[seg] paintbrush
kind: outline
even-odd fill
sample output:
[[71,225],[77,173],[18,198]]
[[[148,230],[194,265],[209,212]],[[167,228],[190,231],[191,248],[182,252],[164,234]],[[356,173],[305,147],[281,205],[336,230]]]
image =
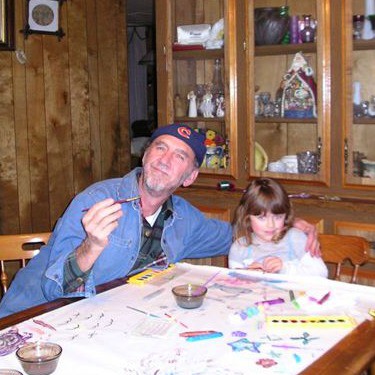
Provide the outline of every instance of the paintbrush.
[[[137,200],[141,198],[140,196],[137,196],[133,197],[120,200],[115,201],[113,204],[117,204],[115,203],[121,204],[126,203]],[[90,208],[86,208],[81,211],[84,212],[88,211],[91,207]]]
[[136,269],[132,271],[127,274],[127,277],[129,277],[135,274],[139,273],[152,267],[153,266],[165,261],[167,258],[168,257],[164,256],[163,257],[151,262],[140,268]]
[[202,285],[198,287],[196,291],[192,293],[192,296],[195,296],[200,294],[207,286],[221,271],[221,269],[214,274]]

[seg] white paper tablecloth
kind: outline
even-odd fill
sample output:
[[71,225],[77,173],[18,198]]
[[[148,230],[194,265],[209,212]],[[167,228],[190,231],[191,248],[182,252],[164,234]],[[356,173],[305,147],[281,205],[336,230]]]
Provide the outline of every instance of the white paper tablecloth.
[[[313,362],[333,345],[350,332],[352,328],[333,328],[328,323],[327,328],[316,328],[309,324],[303,327],[286,324],[280,328],[270,328],[265,321],[266,317],[278,315],[348,316],[355,319],[358,324],[369,317],[368,310],[375,307],[375,297],[374,288],[343,283],[317,278],[290,278],[278,275],[265,275],[252,271],[237,271],[205,266],[196,266],[181,263],[143,285],[128,284],[37,317],[0,332],[0,349],[5,349],[4,334],[13,333],[26,337],[32,335],[27,341],[51,341],[60,344],[64,349],[55,375],[88,374],[92,375],[137,374],[271,374],[296,374]],[[178,307],[171,292],[173,286],[185,283],[204,284],[214,276],[207,284],[209,290],[201,308],[189,310]],[[198,330],[213,330],[223,332],[223,337],[189,343],[178,333]],[[13,352],[0,358],[0,368],[22,369]],[[170,325],[168,332],[160,337],[140,336],[141,327],[147,325],[149,333],[163,328],[161,323]],[[281,298],[286,302],[254,310],[256,302]],[[330,291],[329,299],[322,304],[311,301],[311,297],[318,299]],[[290,301],[289,290],[293,290],[300,308],[296,308]],[[159,316],[152,317],[127,307],[128,306]],[[239,274],[246,276],[238,278]]]

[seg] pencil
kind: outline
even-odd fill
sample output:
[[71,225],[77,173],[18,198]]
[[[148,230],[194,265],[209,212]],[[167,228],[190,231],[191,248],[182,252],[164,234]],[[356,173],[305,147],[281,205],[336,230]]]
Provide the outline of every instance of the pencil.
[[188,328],[188,326],[182,322],[177,320],[177,319],[173,317],[169,314],[168,313],[164,313],[165,316],[171,319],[185,328]]
[[125,306],[128,308],[134,311],[139,312],[143,314],[147,315],[151,317],[160,318],[160,316],[150,313],[149,313],[146,311],[138,309],[134,307],[129,306]]

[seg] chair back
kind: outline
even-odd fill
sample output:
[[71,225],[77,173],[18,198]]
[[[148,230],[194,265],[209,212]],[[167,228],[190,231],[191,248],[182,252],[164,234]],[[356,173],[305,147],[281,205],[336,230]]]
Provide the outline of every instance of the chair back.
[[26,261],[36,255],[41,247],[48,242],[51,232],[42,232],[40,233],[20,234],[4,235],[0,235],[0,260],[1,272],[0,276],[2,296],[7,290],[10,283],[10,279],[6,270],[6,263],[13,261],[19,261],[22,268],[26,266]]
[[365,238],[358,236],[335,234],[319,234],[319,240],[321,247],[323,261],[335,265],[334,278],[339,281],[342,273],[342,266],[345,261],[350,261],[352,267],[352,271],[350,281],[352,283],[357,283],[357,277],[360,266],[366,263],[369,259],[370,244]]

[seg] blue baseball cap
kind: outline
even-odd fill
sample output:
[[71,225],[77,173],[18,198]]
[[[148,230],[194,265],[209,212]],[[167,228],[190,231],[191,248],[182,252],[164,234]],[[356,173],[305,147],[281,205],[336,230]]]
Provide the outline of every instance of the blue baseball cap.
[[152,141],[158,137],[162,135],[168,135],[173,136],[179,139],[188,145],[193,151],[200,167],[204,159],[206,152],[206,147],[204,143],[205,139],[205,135],[195,130],[184,124],[171,124],[169,125],[163,126],[156,129],[152,134],[150,140]]

